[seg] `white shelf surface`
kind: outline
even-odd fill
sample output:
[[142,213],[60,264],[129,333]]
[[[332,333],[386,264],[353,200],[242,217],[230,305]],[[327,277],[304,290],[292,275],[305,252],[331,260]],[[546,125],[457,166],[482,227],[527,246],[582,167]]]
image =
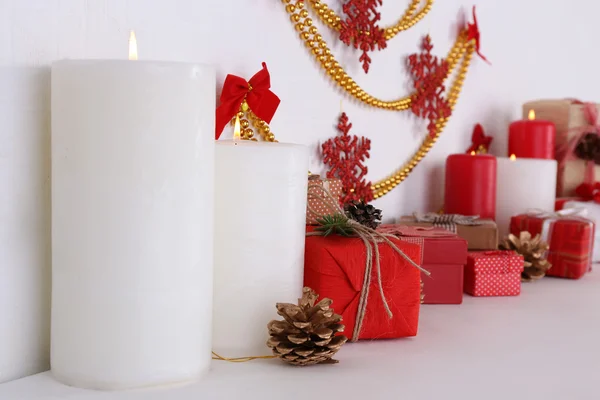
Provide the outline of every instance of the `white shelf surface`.
[[215,361],[209,374],[202,381],[178,387],[149,389],[125,392],[103,392],[83,390],[65,386],[55,381],[48,372],[0,385],[0,400],[134,400],[287,399],[442,400],[509,400],[568,400],[600,400],[600,270],[577,281],[548,278],[532,284],[524,284],[521,296],[500,298],[473,298],[465,295],[464,305],[456,306],[426,306],[422,308],[419,334],[416,338],[367,342],[345,345],[337,356],[341,364],[298,368],[287,366],[276,360],[262,360],[239,364]]

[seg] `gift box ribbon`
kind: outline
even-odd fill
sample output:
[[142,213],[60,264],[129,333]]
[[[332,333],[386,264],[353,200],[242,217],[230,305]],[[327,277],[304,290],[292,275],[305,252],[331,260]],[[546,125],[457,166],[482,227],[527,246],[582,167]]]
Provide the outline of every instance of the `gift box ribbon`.
[[416,222],[432,223],[434,227],[439,227],[447,230],[453,233],[457,233],[457,225],[464,225],[473,226],[482,225],[482,221],[478,221],[479,216],[468,216],[457,214],[446,214],[428,213],[424,214],[414,213],[413,217]]

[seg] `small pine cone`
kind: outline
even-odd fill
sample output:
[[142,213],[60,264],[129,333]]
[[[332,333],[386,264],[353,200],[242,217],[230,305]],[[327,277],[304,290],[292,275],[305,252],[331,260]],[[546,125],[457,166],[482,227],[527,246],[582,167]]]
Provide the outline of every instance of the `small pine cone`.
[[353,202],[345,205],[344,210],[347,217],[356,221],[362,225],[372,229],[376,229],[381,223],[382,211],[369,204],[367,204],[362,201],[358,202]]
[[544,256],[550,246],[541,240],[541,236],[538,234],[532,239],[531,234],[526,231],[521,231],[519,237],[511,234],[506,237],[500,245],[500,248],[506,250],[512,250],[524,256],[524,270],[520,279],[524,282],[528,282],[540,279],[546,275],[546,273],[552,266]]
[[342,319],[341,315],[335,314],[331,306],[332,300],[324,299],[315,305],[318,296],[312,289],[304,287],[302,298],[298,300],[298,305],[286,303],[277,303],[276,307],[279,315],[285,320],[274,320],[268,323],[270,337],[266,345],[272,349],[274,355],[293,365],[302,366],[324,363],[336,363],[339,361],[331,359],[348,339],[344,335],[335,335],[344,330],[344,326],[340,323]]
[[596,133],[587,133],[579,142],[576,147],[574,151],[575,155],[579,158],[583,160],[590,161],[595,161],[600,151],[600,139]]

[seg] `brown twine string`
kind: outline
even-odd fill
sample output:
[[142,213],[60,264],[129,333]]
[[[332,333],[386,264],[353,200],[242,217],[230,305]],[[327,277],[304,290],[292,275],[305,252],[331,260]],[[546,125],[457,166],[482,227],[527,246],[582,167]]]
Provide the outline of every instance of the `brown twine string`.
[[[365,245],[366,251],[365,271],[353,334],[351,340],[353,342],[357,341],[361,330],[366,313],[369,291],[372,278],[373,263],[375,263],[379,291],[384,307],[389,319],[394,318],[390,308],[383,289],[379,250],[378,244],[382,242],[389,245],[392,249],[410,264],[429,276],[430,273],[417,264],[411,259],[390,240],[389,237],[395,238],[395,236],[388,234],[383,234],[375,230],[362,225],[354,220],[349,219],[348,223],[352,228],[355,234],[353,237],[357,237],[361,239]],[[345,214],[337,201],[328,190],[322,186],[314,186],[317,190],[321,192],[320,196],[313,193],[309,193],[308,198],[322,201],[332,206],[336,213]],[[308,204],[308,212],[319,218],[323,218],[325,215],[320,214],[314,210]],[[306,236],[323,236],[324,232],[316,231],[311,232],[307,232]]]
[[217,352],[212,351],[212,358],[213,360],[217,360],[237,363],[246,362],[259,359],[272,359],[277,357],[275,356],[254,356],[242,357],[232,358],[224,357],[216,353]]

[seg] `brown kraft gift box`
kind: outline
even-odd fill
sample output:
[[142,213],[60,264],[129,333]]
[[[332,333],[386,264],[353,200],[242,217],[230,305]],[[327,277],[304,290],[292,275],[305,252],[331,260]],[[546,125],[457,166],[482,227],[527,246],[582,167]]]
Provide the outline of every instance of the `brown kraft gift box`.
[[[496,223],[490,219],[476,219],[476,225],[466,225],[456,224],[456,234],[468,242],[468,250],[493,250],[497,249],[498,243],[498,231]],[[440,226],[430,222],[418,222],[414,216],[404,216],[400,219],[399,223],[403,225],[412,226],[427,227]]]

